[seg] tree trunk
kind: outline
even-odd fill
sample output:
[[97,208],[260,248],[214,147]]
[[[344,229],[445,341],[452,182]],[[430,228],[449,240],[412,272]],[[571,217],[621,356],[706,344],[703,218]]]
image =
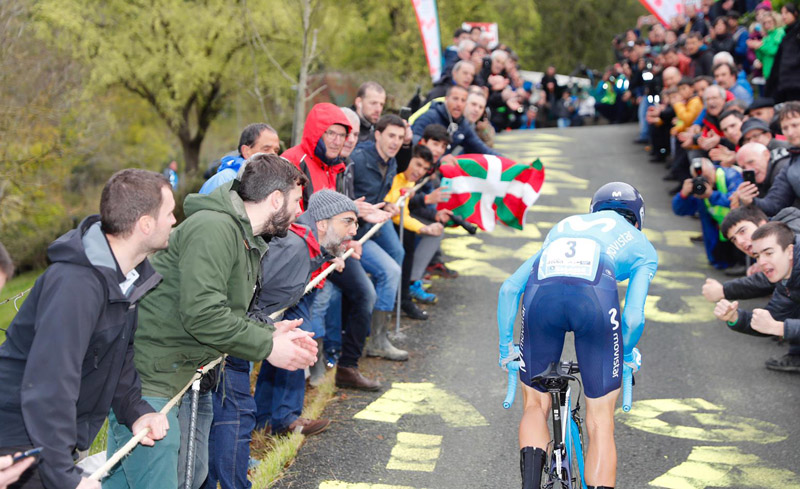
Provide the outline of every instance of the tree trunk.
[[306,92],[309,67],[315,55],[316,41],[316,34],[310,46],[309,34],[311,30],[310,19],[312,8],[310,4],[310,0],[302,0],[303,39],[302,52],[300,70],[298,80],[296,87],[296,96],[293,119],[292,144],[296,145],[300,143],[302,136],[306,114],[305,111],[307,99]]
[[184,157],[185,170],[186,174],[191,175],[196,174],[199,166],[199,158],[202,142],[202,138],[192,138],[187,135],[179,135]]

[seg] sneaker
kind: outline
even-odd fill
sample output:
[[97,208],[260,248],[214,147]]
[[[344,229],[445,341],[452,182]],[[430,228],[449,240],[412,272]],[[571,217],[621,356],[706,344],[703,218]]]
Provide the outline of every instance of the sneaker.
[[311,420],[303,417],[297,419],[292,423],[290,424],[288,428],[276,434],[283,434],[297,432],[307,437],[320,433],[326,429],[327,429],[331,421],[328,419]]
[[426,272],[432,275],[437,275],[443,278],[450,279],[458,278],[459,274],[457,271],[447,268],[442,262],[438,262],[428,266],[426,269]]
[[412,283],[409,289],[410,296],[416,301],[422,303],[429,304],[433,304],[437,303],[438,299],[436,295],[432,293],[425,291],[422,285],[422,281],[417,281]]
[[778,371],[796,373],[800,373],[800,355],[793,355],[787,354],[778,359],[771,359],[765,362],[766,368],[771,370]]
[[407,301],[405,300],[401,302],[401,309],[404,314],[410,318],[416,320],[427,320],[429,316],[428,316],[427,312],[421,309],[412,301]]

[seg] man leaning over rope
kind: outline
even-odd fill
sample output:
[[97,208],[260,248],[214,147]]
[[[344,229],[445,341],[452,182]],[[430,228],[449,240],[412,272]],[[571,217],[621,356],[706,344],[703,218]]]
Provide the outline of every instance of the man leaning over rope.
[[[278,328],[245,317],[260,276],[260,262],[268,247],[265,237],[284,236],[296,216],[305,178],[294,166],[275,155],[256,154],[250,158],[240,178],[223,185],[208,195],[191,195],[186,198],[184,209],[187,217],[170,236],[170,249],[153,256],[153,265],[164,277],[164,282],[142,302],[141,325],[136,337],[136,366],[142,379],[142,390],[146,400],[156,409],[163,407],[191,379],[197,368],[226,353],[251,361],[267,360],[280,368],[303,369],[316,359],[316,344],[308,333],[293,329],[300,321]],[[144,451],[137,447],[112,472],[102,485],[106,488],[146,488],[175,489],[178,484],[178,465],[180,428],[171,430],[163,441]],[[109,416],[108,452],[113,453],[131,438],[131,432],[118,422],[117,413],[114,409]],[[167,415],[174,428],[177,424],[177,409],[173,408]],[[199,442],[198,450],[208,449]]]
[[151,446],[165,435],[169,426],[165,416],[154,412],[154,408],[142,398],[140,381],[134,366],[133,336],[137,326],[137,303],[162,280],[146,258],[150,253],[167,247],[170,231],[175,222],[173,211],[175,203],[169,183],[161,174],[128,168],[111,176],[101,195],[100,214],[87,217],[76,228],[54,241],[48,249],[49,267],[37,280],[29,296],[12,322],[0,352],[0,454],[10,454],[36,447],[43,447],[38,466],[25,472],[12,488],[84,489],[101,487],[98,481],[86,479],[74,462],[78,451],[87,450],[101,428],[110,408],[114,410],[118,423],[134,433],[150,427],[151,431],[140,443]]

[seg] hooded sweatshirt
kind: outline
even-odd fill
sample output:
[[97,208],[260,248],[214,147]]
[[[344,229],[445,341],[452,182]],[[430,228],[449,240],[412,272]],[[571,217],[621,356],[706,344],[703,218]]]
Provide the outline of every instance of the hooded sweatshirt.
[[137,326],[137,302],[160,282],[161,277],[145,259],[125,278],[100,227],[100,218],[96,214],[83,220],[78,227],[55,240],[48,249],[49,267],[37,280],[30,294],[8,329],[6,340],[0,347],[0,447],[23,446],[42,446],[43,450],[38,470],[46,487],[72,489],[80,483],[81,472],[74,464],[73,453],[89,448],[112,407],[120,422],[129,427],[141,416],[154,411],[141,397],[140,379],[134,366],[133,336]]
[[340,158],[329,159],[325,157],[326,147],[322,137],[331,125],[337,124],[343,126],[349,135],[351,128],[350,122],[339,107],[329,103],[321,103],[314,106],[309,113],[306,120],[300,144],[285,151],[282,156],[297,166],[309,179],[309,183],[304,187],[303,196],[303,209],[307,207],[309,197],[316,191],[322,189],[336,190],[337,176],[345,170],[344,160]]
[[196,369],[225,353],[250,361],[261,361],[271,353],[273,326],[246,317],[260,274],[260,262],[269,247],[264,239],[254,235],[241,198],[233,188],[236,181],[224,184],[208,195],[191,194],[185,199],[184,208],[187,218],[171,234],[168,249],[158,253],[152,259],[153,267],[165,277],[162,285],[142,301],[140,326],[135,338],[136,366],[142,379],[142,390],[145,395],[172,398],[189,381]]

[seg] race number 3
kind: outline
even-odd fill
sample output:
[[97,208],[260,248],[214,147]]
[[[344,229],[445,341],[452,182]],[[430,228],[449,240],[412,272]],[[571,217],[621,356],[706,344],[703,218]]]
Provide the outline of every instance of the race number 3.
[[585,238],[558,238],[550,243],[543,252],[538,273],[540,279],[559,276],[580,278],[593,281],[597,268],[599,259],[599,245],[593,240]]

